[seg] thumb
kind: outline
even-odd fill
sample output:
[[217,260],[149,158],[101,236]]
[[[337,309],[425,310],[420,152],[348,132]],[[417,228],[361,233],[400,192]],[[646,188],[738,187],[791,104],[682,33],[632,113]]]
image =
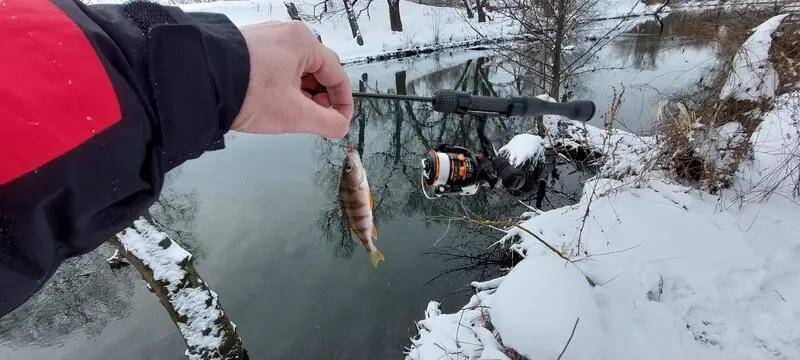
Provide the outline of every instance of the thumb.
[[324,101],[328,107],[322,105],[307,97],[300,91],[291,91],[292,95],[292,102],[297,104],[298,108],[298,119],[296,119],[296,123],[301,132],[316,134],[328,138],[341,139],[348,133],[350,120],[329,105],[329,101]]

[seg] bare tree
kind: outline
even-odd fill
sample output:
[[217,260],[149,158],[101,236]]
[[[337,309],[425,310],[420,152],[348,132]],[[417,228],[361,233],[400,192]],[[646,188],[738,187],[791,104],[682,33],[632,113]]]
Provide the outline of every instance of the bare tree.
[[[587,33],[599,17],[598,6],[599,0],[497,0],[496,11],[519,25],[521,35],[525,40],[521,43],[495,45],[494,50],[518,71],[509,72],[525,74],[526,81],[538,83],[534,91],[548,94],[555,99],[559,99],[565,85],[572,77],[595,69],[587,69],[589,63],[595,59],[598,51],[612,40],[615,34],[619,32],[627,16],[632,14],[633,6],[624,17],[605,21],[601,30],[590,36],[582,35]],[[537,130],[541,133],[544,129],[541,119],[537,119]],[[564,51],[568,44],[572,49],[568,52]],[[569,42],[580,43],[577,47]]]
[[363,40],[357,20],[357,16],[353,8],[353,3],[348,0],[343,0],[345,10],[346,10],[348,20],[351,30],[353,38],[356,38],[357,42],[359,46],[363,46]]
[[389,7],[389,14],[391,30],[399,32],[403,31],[403,27],[400,12],[400,0],[387,0]]
[[287,10],[287,12],[292,20],[302,20],[300,17],[299,12],[294,2],[284,2],[284,4]]
[[469,1],[470,0],[463,0],[463,4],[467,14],[467,18],[471,19],[474,18],[474,13],[472,12],[471,5]]

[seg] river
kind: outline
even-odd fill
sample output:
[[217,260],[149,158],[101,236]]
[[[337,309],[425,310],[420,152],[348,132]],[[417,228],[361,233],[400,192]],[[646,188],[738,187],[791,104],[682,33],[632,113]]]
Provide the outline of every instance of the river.
[[[424,104],[359,101],[349,136],[363,157],[375,198],[375,214],[379,235],[376,243],[387,259],[371,269],[363,248],[351,238],[336,208],[335,193],[346,143],[302,135],[262,136],[231,134],[225,151],[212,152],[182,166],[171,176],[162,204],[161,219],[197,258],[197,269],[220,297],[253,359],[398,359],[416,331],[414,321],[422,318],[428,301],[438,299],[449,312],[466,302],[469,282],[499,272],[498,257],[476,255],[500,236],[498,231],[466,224],[465,215],[507,219],[527,210],[506,193],[486,189],[469,198],[427,200],[420,191],[418,163],[426,148],[444,141],[478,150],[473,121],[433,114]],[[45,298],[35,299],[35,304],[0,322],[0,359],[167,359],[185,359],[183,341],[154,295],[150,294],[131,268],[112,273],[102,261],[113,252],[105,246],[82,259],[78,270],[72,269]],[[584,73],[570,88],[572,99],[590,99],[598,104],[598,116],[589,123],[602,126],[614,89],[626,88],[616,126],[647,135],[657,100],[667,94],[693,90],[693,85],[715,58],[713,46],[683,40],[670,16],[661,24],[652,19],[603,48],[591,65],[597,71]],[[521,89],[502,57],[490,51],[460,51],[347,67],[355,88],[366,73],[365,87],[371,91],[428,95],[436,88],[477,89],[485,76],[492,91],[504,96]],[[580,182],[588,176],[570,165],[561,165],[560,176],[547,191],[543,209],[570,204],[580,192]],[[512,136],[530,128],[531,122],[491,121],[489,129],[498,147]],[[432,280],[437,275],[461,267],[466,268]]]

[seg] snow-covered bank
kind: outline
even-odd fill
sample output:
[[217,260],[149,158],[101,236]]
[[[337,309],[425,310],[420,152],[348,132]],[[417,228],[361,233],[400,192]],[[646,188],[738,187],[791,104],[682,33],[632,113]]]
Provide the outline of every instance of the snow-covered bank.
[[[604,143],[605,166],[598,176],[585,184],[583,195],[577,204],[541,213],[529,213],[519,228],[511,228],[496,246],[507,246],[524,257],[506,276],[472,284],[476,291],[469,304],[454,314],[441,314],[437,302],[431,302],[408,351],[408,359],[515,359],[517,353],[529,359],[735,359],[800,359],[800,287],[800,226],[797,222],[800,173],[800,90],[774,98],[772,108],[760,117],[761,122],[750,139],[752,156],[745,159],[733,176],[732,187],[714,195],[676,182],[665,171],[644,166],[653,140],[611,131],[568,123],[562,146]],[[523,134],[503,148],[509,158],[518,163],[540,155],[543,147],[559,145],[548,141],[531,141],[531,135]],[[571,264],[561,259],[542,244],[544,240],[572,258]],[[774,88],[761,88],[758,95],[769,98]],[[591,287],[582,275],[590,277],[598,286]]]
[[[353,37],[342,4],[337,2],[328,3],[329,11],[323,14],[321,2],[310,0],[294,1],[306,25],[321,36],[322,42],[338,54],[343,64],[351,64],[385,60],[412,55],[452,49],[483,45],[498,41],[515,40],[520,32],[519,24],[495,12],[490,14],[491,21],[479,23],[476,17],[468,20],[465,10],[458,8],[428,6],[405,0],[399,0],[403,32],[393,32],[390,27],[388,2],[382,1],[369,2],[367,10],[361,2],[355,5],[355,12],[362,14],[357,18],[364,44],[360,47]],[[234,1],[220,1],[179,5],[183,10],[221,13],[227,15],[238,27],[273,20],[290,20],[284,1],[272,0],[238,0]],[[661,5],[649,6],[634,0],[599,0],[596,6],[597,15],[604,18],[651,15]],[[83,0],[89,3],[119,3],[123,0]],[[604,28],[596,29],[594,25],[589,32],[605,33]],[[155,0],[169,5],[169,0]]]
[[[460,9],[441,7],[427,6],[404,0],[400,0],[400,9],[403,25],[403,32],[393,32],[390,28],[388,3],[384,1],[370,2],[368,12],[356,4],[355,12],[364,11],[358,20],[364,44],[360,47],[352,36],[348,21],[340,3],[332,2],[329,6],[329,13],[321,15],[322,6],[313,7],[318,2],[309,0],[302,0],[295,3],[306,24],[321,36],[322,42],[335,51],[344,63],[362,62],[402,56],[407,54],[433,51],[481,44],[486,41],[477,35],[476,30],[492,39],[501,39],[516,32],[517,27],[506,19],[496,17],[491,21],[478,23],[477,18],[467,19],[466,12]],[[186,11],[204,11],[222,13],[226,15],[238,26],[248,25],[270,20],[290,20],[283,1],[267,0],[247,0],[245,1],[223,1],[207,3],[180,5]],[[321,20],[315,19],[314,14],[321,16]]]
[[[410,359],[459,358],[448,354],[479,355],[487,347],[492,355],[482,357],[496,359],[499,344],[487,327],[495,313],[528,320],[505,329],[502,323],[492,322],[502,340],[504,330],[515,334],[510,338],[548,333],[550,339],[567,340],[576,316],[529,317],[529,313],[540,315],[545,304],[550,314],[577,313],[593,310],[571,308],[575,303],[590,300],[600,313],[601,334],[582,334],[594,325],[583,316],[574,337],[588,336],[590,353],[575,354],[569,358],[586,359],[591,353],[606,359],[800,359],[800,303],[800,239],[800,226],[795,222],[800,209],[792,195],[795,180],[799,177],[798,165],[800,92],[779,97],[776,108],[766,115],[754,139],[754,160],[746,164],[737,175],[737,186],[716,196],[674,183],[661,173],[650,173],[638,182],[598,179],[587,183],[580,203],[549,211],[525,221],[521,226],[561,249],[573,249],[576,267],[600,284],[586,294],[580,292],[561,305],[545,301],[552,296],[536,295],[569,287],[591,289],[580,276],[560,276],[527,263],[545,260],[562,264],[550,270],[575,269],[549,252],[534,236],[513,228],[503,240],[514,243],[512,249],[528,256],[508,274],[488,285],[475,283],[478,292],[462,312],[439,315],[436,302],[430,305],[409,354]],[[741,196],[762,194],[775,187],[778,193],[762,202],[741,202]],[[548,284],[535,293],[516,291],[522,285],[538,282]],[[511,292],[522,298],[511,306],[497,297]],[[530,358],[555,359],[557,354],[551,355]],[[504,282],[511,277],[525,281]],[[580,253],[574,253],[580,243]]]
[[689,10],[702,11],[716,9],[726,10],[759,9],[779,9],[782,11],[800,11],[800,3],[792,1],[783,1],[779,2],[767,0],[730,0],[726,1],[708,0],[693,0],[671,5],[674,10],[689,11]]

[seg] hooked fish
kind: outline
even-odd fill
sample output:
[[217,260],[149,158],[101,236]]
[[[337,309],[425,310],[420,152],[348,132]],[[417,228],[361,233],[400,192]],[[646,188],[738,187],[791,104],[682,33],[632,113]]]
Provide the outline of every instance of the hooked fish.
[[353,151],[353,147],[350,143],[347,155],[344,159],[339,188],[339,203],[345,214],[351,231],[355,234],[366,249],[370,263],[375,269],[379,260],[384,261],[384,256],[373,243],[373,238],[378,239],[377,230],[373,221],[373,198],[368,183],[365,169],[357,152]]

